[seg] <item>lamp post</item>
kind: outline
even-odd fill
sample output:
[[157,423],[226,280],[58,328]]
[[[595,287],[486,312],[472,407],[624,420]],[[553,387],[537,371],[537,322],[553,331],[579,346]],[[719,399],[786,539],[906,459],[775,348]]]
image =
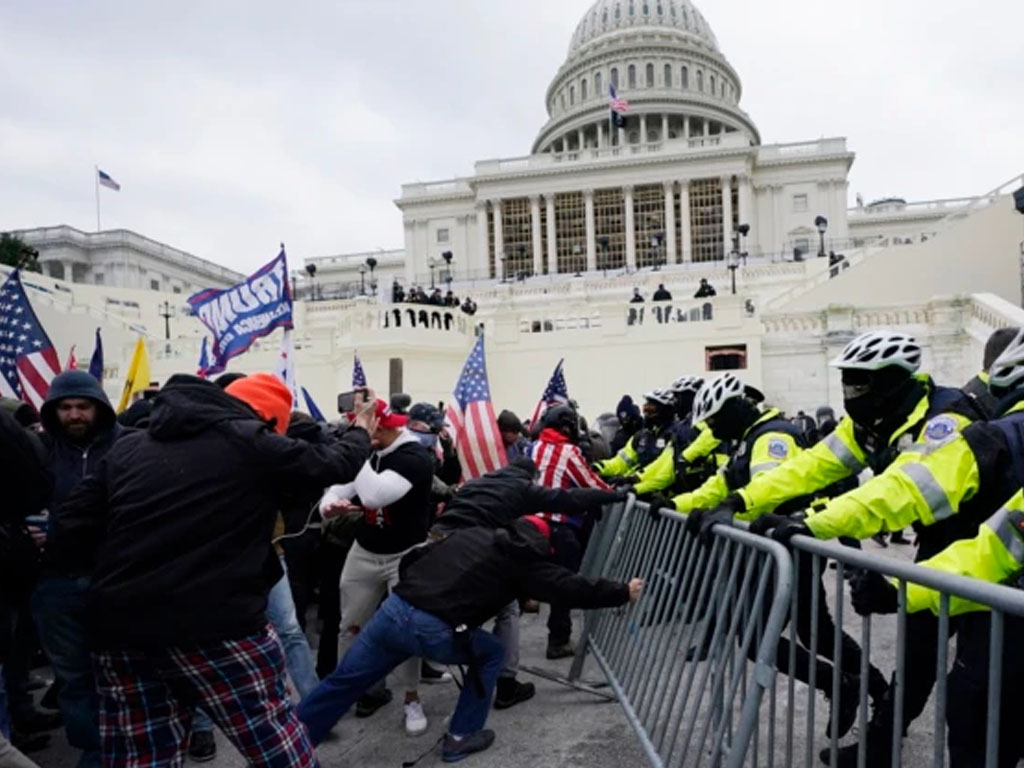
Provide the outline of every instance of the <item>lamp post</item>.
[[572,248],[575,271],[574,277],[582,277],[580,266],[580,260],[583,249],[579,243],[575,243]]
[[502,252],[499,257],[501,265],[501,284],[508,282],[507,277],[507,257],[505,253],[506,252]]
[[739,265],[739,253],[735,249],[729,252],[727,267],[729,269],[731,278],[731,291],[732,295],[736,295],[736,271]]
[[367,269],[366,265],[361,263],[358,268],[358,271],[360,275],[360,295],[365,297],[365,276]]
[[444,282],[446,283],[448,292],[451,292],[451,285],[453,277],[451,265],[453,260],[453,253],[450,251],[443,251],[441,256],[446,265],[445,271],[443,277]]
[[170,308],[169,302],[165,301],[160,307],[161,309],[160,316],[164,318],[165,322],[165,339],[170,341],[170,332],[169,321],[173,313]]
[[435,289],[435,272],[437,265],[437,261],[435,258],[431,257],[428,262],[428,266],[430,271],[431,281],[431,290]]
[[746,240],[750,230],[750,226],[747,224],[740,224],[736,230],[741,238],[743,239],[742,247],[738,248],[740,260],[743,266],[746,266],[748,254],[745,246]]
[[609,244],[609,238],[606,236],[602,236],[599,240],[602,256],[602,266],[603,276],[607,279],[608,256]]
[[661,230],[652,234],[651,239],[651,247],[654,252],[653,267],[652,271],[660,271],[661,265],[661,253],[665,235]]
[[824,238],[828,225],[828,220],[823,216],[818,215],[815,219],[814,222],[819,234],[820,241],[818,257],[823,259],[826,255],[824,242]]
[[315,277],[317,270],[316,264],[312,263],[305,264],[305,270],[310,279],[310,301],[316,301],[316,290]]
[[371,256],[367,258],[365,262],[369,269],[371,282],[373,281],[374,275],[374,270],[378,263],[377,259]]

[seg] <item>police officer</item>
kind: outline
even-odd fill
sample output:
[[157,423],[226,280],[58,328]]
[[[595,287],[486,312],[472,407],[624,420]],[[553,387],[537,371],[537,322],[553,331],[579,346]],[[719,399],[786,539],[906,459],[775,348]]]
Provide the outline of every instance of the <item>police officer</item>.
[[704,382],[702,378],[694,376],[684,376],[675,380],[669,389],[675,397],[677,418],[671,441],[656,459],[640,472],[634,491],[639,496],[670,489],[674,494],[697,489],[727,460],[725,453],[718,450],[722,443],[711,432],[703,421],[693,425],[691,418],[693,401]]
[[[958,389],[936,386],[929,376],[917,374],[922,352],[913,337],[881,330],[856,337],[831,364],[841,370],[846,415],[831,434],[790,463],[756,478],[719,511],[727,516],[734,509],[744,510],[749,517],[758,517],[794,495],[813,492],[870,467],[876,476],[859,488],[837,497],[805,520],[772,520],[774,538],[785,543],[798,532],[824,539],[845,536],[864,540],[883,530],[897,531],[913,521],[917,532],[918,560],[928,557],[970,532],[964,530],[965,521],[912,516],[888,489],[886,478],[902,468],[920,480],[928,495],[940,490],[918,467],[920,458],[982,416],[972,400]],[[923,613],[908,623],[908,631],[916,638],[915,651],[906,658],[906,694],[903,711],[905,728],[923,710],[935,681],[937,622]],[[883,766],[890,764],[894,700],[891,694],[875,709],[866,738],[869,764]],[[838,766],[855,766],[857,750],[856,746],[840,748]]]
[[598,471],[604,479],[626,478],[634,475],[656,459],[671,441],[672,430],[676,423],[675,396],[668,390],[658,388],[644,394],[643,417],[644,425],[614,457],[596,464]]

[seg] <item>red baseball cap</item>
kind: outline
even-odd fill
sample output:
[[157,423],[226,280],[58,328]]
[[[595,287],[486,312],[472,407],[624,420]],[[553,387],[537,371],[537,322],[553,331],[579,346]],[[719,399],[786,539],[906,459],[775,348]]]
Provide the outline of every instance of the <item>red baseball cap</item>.
[[396,429],[405,426],[409,419],[408,415],[397,414],[392,411],[390,404],[383,400],[378,398],[376,402],[376,415],[379,421],[380,426],[387,429]]
[[547,520],[535,515],[528,515],[521,518],[521,519],[533,525],[546,539],[550,540],[551,530],[550,525]]

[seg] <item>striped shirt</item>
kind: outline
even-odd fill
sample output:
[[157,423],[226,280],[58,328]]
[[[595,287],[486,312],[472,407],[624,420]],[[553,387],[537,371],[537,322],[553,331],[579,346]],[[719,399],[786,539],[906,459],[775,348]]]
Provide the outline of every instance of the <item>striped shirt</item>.
[[[578,446],[568,441],[566,437],[555,430],[545,429],[530,447],[530,454],[538,470],[538,484],[548,487],[563,489],[582,487],[606,490],[612,490],[590,466],[584,458]],[[577,526],[582,525],[582,517],[569,516],[559,513],[542,512],[537,515],[555,523],[564,523]]]

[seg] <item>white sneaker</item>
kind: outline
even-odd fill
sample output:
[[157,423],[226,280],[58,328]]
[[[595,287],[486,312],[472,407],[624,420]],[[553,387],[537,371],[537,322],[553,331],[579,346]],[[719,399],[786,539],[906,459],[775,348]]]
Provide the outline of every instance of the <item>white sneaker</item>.
[[428,722],[423,709],[421,702],[417,701],[405,703],[404,708],[405,730],[409,736],[419,736],[426,732],[428,728]]

